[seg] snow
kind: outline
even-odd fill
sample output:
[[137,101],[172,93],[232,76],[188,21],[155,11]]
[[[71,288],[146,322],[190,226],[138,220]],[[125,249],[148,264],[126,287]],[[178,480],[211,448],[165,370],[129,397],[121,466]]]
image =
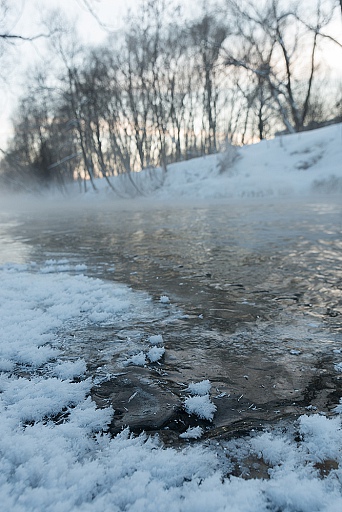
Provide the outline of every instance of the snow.
[[177,198],[194,198],[198,199],[225,198],[267,197],[286,196],[325,192],[342,192],[342,170],[341,166],[342,154],[342,123],[312,131],[282,136],[238,149],[238,157],[227,171],[219,173],[219,166],[220,154],[203,157],[186,162],[177,163],[169,166],[163,187],[157,192],[157,197],[165,199],[170,197]]
[[[164,177],[161,169],[155,169],[151,179],[151,171],[141,171],[135,178],[138,184],[142,186],[147,202],[153,197],[156,201],[179,201],[245,198],[286,197],[328,193],[342,193],[342,124],[340,123],[315,130],[278,136],[273,139],[237,148],[238,156],[227,170],[220,172],[221,153],[206,156],[168,165],[167,172]],[[116,189],[126,192],[127,182],[124,177],[111,178]],[[98,190],[111,196],[111,192],[105,180],[98,179],[96,185]],[[96,202],[101,195],[89,191],[87,196]]]
[[170,301],[169,297],[165,295],[162,295],[160,298],[160,302],[164,304],[168,304]]
[[147,363],[146,357],[145,353],[141,351],[137,354],[134,355],[126,361],[125,360],[125,365],[130,365],[130,364],[138,366],[145,366]]
[[159,335],[151,335],[149,338],[149,343],[153,345],[158,345],[163,344],[163,339],[162,335],[158,334]]
[[204,380],[196,383],[192,382],[191,382],[188,387],[185,391],[189,392],[192,395],[197,395],[201,396],[205,395],[209,393],[211,388],[211,385],[209,380]]
[[165,348],[163,347],[158,347],[154,346],[148,351],[147,356],[151,363],[156,362],[160,360],[163,356],[165,353]]
[[184,432],[179,435],[180,438],[185,439],[199,439],[203,434],[203,429],[199,426],[195,427],[190,427]]
[[342,362],[340,362],[334,365],[336,371],[338,372],[342,372]]
[[[91,325],[125,327],[158,314],[157,308],[170,299],[163,295],[154,303],[147,294],[136,292],[125,286],[85,276],[86,265],[64,259],[48,260],[43,264],[5,264],[0,267],[0,495],[2,510],[17,512],[63,511],[104,512],[128,511],[133,512],[272,512],[340,512],[342,508],[342,399],[330,418],[313,408],[294,422],[229,441],[203,441],[206,429],[193,425],[180,435],[181,448],[164,448],[156,436],[132,436],[127,428],[112,439],[107,432],[114,413],[111,408],[97,409],[89,395],[93,382],[87,373],[86,361],[81,358],[68,359],[63,344],[65,335],[74,329]],[[217,169],[218,156],[214,155],[170,166],[163,187],[153,194],[161,199],[178,197],[193,198],[257,197],[342,191],[342,124],[310,132],[286,136],[239,149],[239,157],[228,171],[220,175]],[[186,391],[191,395],[182,402],[186,413],[213,422],[216,407],[210,400],[210,381],[191,382]],[[147,337],[148,348],[135,353],[128,348],[126,363],[137,364],[160,361],[165,351],[162,334]],[[244,471],[244,478],[233,476],[236,464]],[[265,468],[256,479],[251,469]],[[340,373],[342,363],[336,363],[335,370]]]
[[202,396],[192,396],[185,399],[184,404],[184,410],[190,414],[193,414],[197,416],[202,419],[212,421],[215,413],[217,409],[215,405],[211,401],[209,395]]

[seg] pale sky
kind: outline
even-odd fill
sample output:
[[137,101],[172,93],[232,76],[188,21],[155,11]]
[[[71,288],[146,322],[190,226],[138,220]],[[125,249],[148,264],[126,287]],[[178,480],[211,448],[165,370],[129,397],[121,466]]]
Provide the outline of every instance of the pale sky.
[[[100,21],[111,30],[119,30],[125,27],[125,16],[129,7],[133,10],[139,4],[141,0],[8,0],[12,10],[12,15],[7,21],[7,28],[13,34],[19,34],[23,36],[32,36],[42,32],[41,19],[52,9],[58,7],[69,17],[77,20],[78,30],[81,41],[94,44],[101,43],[106,38],[107,32],[100,25],[85,6],[86,2],[91,7]],[[46,40],[40,39],[33,42],[17,43],[7,60],[2,56],[0,62],[0,148],[3,148],[10,132],[11,126],[9,120],[10,114],[16,103],[16,99],[20,93],[20,85],[25,81],[24,70],[42,57],[46,48]],[[338,77],[342,77],[342,50],[330,44],[324,52],[323,58]],[[206,0],[178,0],[188,14],[200,14],[201,6]],[[333,32],[337,38],[341,32],[341,19],[337,16]],[[1,81],[1,77],[5,79],[5,83]],[[310,2],[315,0],[306,0]]]
[[[106,37],[107,33],[86,8],[83,0],[9,0],[12,12],[10,17],[7,21],[11,33],[29,37],[42,32],[40,21],[49,10],[58,7],[72,19],[76,19],[80,37],[84,42],[97,44],[102,42]],[[1,61],[3,68],[1,75],[6,79],[5,83],[0,83],[0,148],[3,147],[11,129],[9,119],[11,111],[15,105],[17,96],[20,92],[20,84],[23,80],[23,71],[31,64],[44,55],[46,40],[40,39],[33,42],[18,42],[12,52],[7,66]],[[111,30],[119,30],[124,27],[124,19],[128,8],[134,8],[140,0],[87,0],[99,20]]]

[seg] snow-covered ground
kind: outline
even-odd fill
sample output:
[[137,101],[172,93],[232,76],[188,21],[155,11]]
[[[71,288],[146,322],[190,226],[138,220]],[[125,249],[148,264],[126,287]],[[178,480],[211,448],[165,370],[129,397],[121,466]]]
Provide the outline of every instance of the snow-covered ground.
[[[114,411],[110,409],[97,409],[89,396],[93,381],[87,376],[85,360],[67,360],[63,351],[63,338],[74,326],[133,324],[143,318],[157,316],[159,307],[170,307],[166,295],[156,305],[147,294],[135,292],[125,286],[88,277],[83,274],[86,268],[81,260],[76,266],[66,260],[52,261],[42,264],[17,265],[9,263],[0,267],[0,497],[2,510],[15,512],[54,511],[216,512],[222,511],[237,512],[340,512],[342,508],[342,434],[341,423],[342,405],[337,407],[335,416],[327,417],[312,409],[292,425],[280,425],[267,432],[251,432],[250,436],[238,440],[201,442],[202,428],[194,427],[182,435],[182,448],[163,448],[157,437],[131,436],[128,429],[112,439],[106,432]],[[217,162],[223,156],[213,156],[171,166],[163,186],[153,194],[161,199],[182,196],[192,198],[237,197],[342,191],[342,125],[335,125],[317,131],[288,136],[241,149],[233,167],[219,175]],[[183,408],[190,414],[215,421],[215,408],[210,399],[210,381],[190,383]],[[162,335],[150,336],[147,351],[127,355],[127,364],[147,364],[152,361],[161,361],[165,350]]]
[[[80,359],[69,361],[63,358],[63,335],[74,325],[115,325],[123,321],[133,323],[143,316],[153,315],[153,304],[148,296],[118,285],[87,277],[81,273],[84,266],[69,266],[66,261],[59,262],[49,261],[42,265],[5,265],[0,268],[0,327],[0,405],[1,411],[0,434],[0,494],[3,510],[10,511],[150,511],[242,511],[316,511],[339,512],[342,508],[342,456],[341,405],[332,419],[317,413],[299,418],[298,423],[283,430],[259,433],[238,441],[207,443],[193,440],[201,436],[201,427],[194,427],[181,436],[189,445],[179,449],[163,448],[157,438],[133,437],[127,429],[112,439],[105,433],[114,411],[110,409],[97,409],[89,397],[92,380],[86,377],[86,363]],[[209,398],[210,382],[190,383],[187,391],[192,395],[184,401],[185,410],[200,417],[213,418],[216,410]],[[150,345],[157,349],[163,342],[162,336],[151,336]],[[240,465],[245,478],[233,476],[236,464]],[[263,468],[257,480],[258,468]]]
[[[166,177],[160,169],[143,171],[137,175],[132,175],[139,188],[144,194],[149,202],[151,198],[163,200],[213,199],[294,196],[325,193],[342,193],[342,123],[311,131],[281,136],[255,144],[237,148],[228,147],[226,152],[169,165]],[[126,177],[110,178],[114,186],[123,195],[137,193]],[[105,190],[112,196],[112,192],[104,180],[96,180],[96,185],[99,190]]]

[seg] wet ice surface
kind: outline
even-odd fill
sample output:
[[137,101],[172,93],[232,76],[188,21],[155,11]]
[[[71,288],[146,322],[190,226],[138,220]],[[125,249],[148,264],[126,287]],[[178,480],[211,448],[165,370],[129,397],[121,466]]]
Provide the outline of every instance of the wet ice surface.
[[[155,302],[155,315],[144,319],[135,325],[109,325],[105,327],[77,328],[61,335],[65,358],[86,359],[88,374],[94,377],[93,398],[99,406],[113,405],[115,412],[111,427],[113,434],[127,424],[134,430],[160,431],[166,442],[171,442],[190,426],[202,425],[206,436],[216,436],[255,428],[265,422],[303,413],[309,405],[327,413],[339,402],[342,374],[335,370],[334,364],[340,362],[341,332],[342,239],[341,234],[342,207],[338,203],[306,200],[298,203],[273,202],[179,207],[89,209],[59,212],[51,210],[43,215],[30,213],[2,217],[0,256],[2,264],[9,260],[17,262],[63,260],[65,272],[83,263],[87,275],[125,283],[151,294]],[[218,409],[212,423],[187,415],[182,408],[189,383],[209,379],[212,385],[211,399]],[[166,352],[161,360],[141,367],[124,364],[129,357],[148,348],[148,336],[162,333]],[[170,297],[170,303],[160,303],[162,295]]]

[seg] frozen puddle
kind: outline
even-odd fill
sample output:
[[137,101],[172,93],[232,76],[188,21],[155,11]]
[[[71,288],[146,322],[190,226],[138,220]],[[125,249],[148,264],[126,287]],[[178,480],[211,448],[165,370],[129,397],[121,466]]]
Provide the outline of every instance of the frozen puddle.
[[[178,383],[185,410],[183,416],[193,418],[184,428],[183,445],[177,449],[163,447],[157,437],[132,436],[126,428],[112,437],[107,431],[113,419],[113,409],[105,406],[106,396],[100,397],[102,408],[97,408],[90,395],[96,384],[89,375],[88,354],[85,362],[80,347],[69,360],[67,347],[76,329],[115,328],[119,331],[134,330],[133,326],[164,319],[167,326],[167,303],[154,304],[147,294],[135,292],[126,287],[83,276],[83,266],[70,267],[67,261],[50,261],[41,267],[33,265],[7,265],[0,268],[0,406],[1,412],[0,435],[0,495],[3,508],[9,511],[153,511],[164,512],[189,511],[204,512],[233,511],[314,511],[339,512],[342,508],[341,482],[342,446],[340,406],[332,419],[318,414],[301,416],[295,424],[268,432],[255,432],[239,440],[192,441],[202,436],[201,421],[210,423],[216,414],[211,382],[195,378],[187,387]],[[141,345],[141,337],[138,333],[129,340],[124,336],[120,349],[106,345],[101,357],[108,360],[115,354],[122,367],[121,375],[96,375],[98,386],[112,380],[128,379],[132,365],[141,372],[139,379],[145,386],[145,392],[151,397],[155,381],[151,382],[145,371],[146,365],[152,365],[161,378],[169,356],[162,337],[157,333],[147,337]],[[155,411],[152,397],[145,401],[143,393],[133,386],[127,388],[117,387],[117,392],[126,393],[122,403],[139,403],[142,410]],[[173,398],[171,390],[165,390],[165,407],[172,410],[179,397]],[[224,391],[216,392],[217,400],[228,398]]]

